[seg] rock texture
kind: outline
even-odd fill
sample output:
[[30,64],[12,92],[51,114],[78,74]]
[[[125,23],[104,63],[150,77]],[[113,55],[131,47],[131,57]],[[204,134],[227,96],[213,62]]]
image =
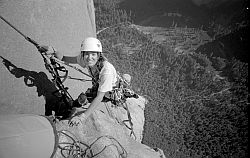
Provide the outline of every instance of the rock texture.
[[[92,0],[20,0],[0,0],[0,15],[7,20],[25,35],[33,39],[43,45],[49,45],[69,56],[78,55],[81,43],[83,39],[90,36],[94,37],[96,36],[95,25],[95,18],[93,4]],[[20,114],[25,113],[42,115],[48,111],[47,108],[50,108],[51,104],[54,104],[55,96],[51,93],[57,90],[55,86],[51,80],[52,76],[45,68],[43,59],[37,50],[36,47],[27,41],[18,33],[1,19],[0,20],[0,88],[1,86],[0,95],[0,114]],[[69,87],[69,92],[75,99],[83,91],[84,91],[91,86],[91,82],[82,82],[80,81],[67,79],[64,83],[65,86]],[[82,74],[70,68],[66,67],[68,69],[70,77],[89,79]]]
[[87,119],[79,125],[77,126],[70,127],[67,120],[61,121],[57,124],[57,130],[59,134],[59,146],[54,157],[56,158],[60,158],[64,156],[74,156],[78,154],[84,157],[110,158],[122,157],[133,158],[163,158],[165,157],[161,149],[154,149],[140,143],[142,139],[142,134],[144,122],[144,108],[146,100],[141,97],[138,99],[128,99],[127,104],[132,118],[133,126],[136,138],[130,135],[130,131],[121,121],[127,118],[127,114],[125,110],[120,107],[112,107],[111,103],[105,104],[103,102],[99,109],[97,110]]

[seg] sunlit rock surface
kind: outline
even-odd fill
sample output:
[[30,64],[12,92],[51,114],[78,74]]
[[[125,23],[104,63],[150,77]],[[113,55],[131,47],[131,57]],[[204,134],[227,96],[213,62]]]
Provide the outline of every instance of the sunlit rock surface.
[[67,120],[61,121],[56,125],[57,129],[59,133],[59,145],[62,148],[58,148],[56,152],[55,158],[63,157],[62,154],[69,156],[69,153],[67,153],[66,146],[73,143],[73,138],[83,143],[79,145],[82,150],[83,151],[78,153],[87,156],[95,156],[99,158],[114,158],[119,157],[136,158],[165,158],[164,154],[161,150],[156,148],[154,149],[140,143],[142,138],[142,134],[144,122],[144,113],[145,99],[141,97],[138,99],[131,99],[127,100],[133,124],[133,128],[137,139],[130,135],[131,131],[124,126],[121,122],[122,120],[127,119],[127,114],[122,107],[111,107],[111,104],[101,105],[99,109],[94,112],[89,118],[77,126],[70,127]]

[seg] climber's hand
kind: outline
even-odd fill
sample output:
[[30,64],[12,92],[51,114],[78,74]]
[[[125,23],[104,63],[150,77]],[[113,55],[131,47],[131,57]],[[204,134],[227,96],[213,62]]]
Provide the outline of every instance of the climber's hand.
[[73,127],[74,126],[78,126],[79,125],[81,121],[79,117],[80,116],[75,116],[71,118],[68,123],[69,125],[69,126]]
[[86,120],[86,116],[83,112],[82,114],[77,116],[73,116],[68,122],[69,126],[73,127],[71,126],[77,126],[81,123],[84,124],[82,123]]

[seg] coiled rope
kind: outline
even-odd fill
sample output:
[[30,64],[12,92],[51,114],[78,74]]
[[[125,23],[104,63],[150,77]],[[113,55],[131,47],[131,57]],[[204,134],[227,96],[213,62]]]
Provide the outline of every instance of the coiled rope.
[[[58,147],[60,150],[61,155],[65,158],[93,158],[101,154],[107,148],[112,146],[116,148],[118,153],[119,153],[119,158],[127,158],[127,153],[125,149],[122,146],[114,137],[110,136],[107,135],[98,137],[98,138],[89,145],[81,141],[79,141],[73,133],[67,130],[60,130],[62,131],[58,131],[59,140],[62,135],[63,135],[71,140],[71,142],[67,141],[68,142],[60,142],[58,143]],[[98,141],[105,138],[110,140],[112,143],[108,145],[106,145],[98,152],[94,153],[93,149],[92,148]]]

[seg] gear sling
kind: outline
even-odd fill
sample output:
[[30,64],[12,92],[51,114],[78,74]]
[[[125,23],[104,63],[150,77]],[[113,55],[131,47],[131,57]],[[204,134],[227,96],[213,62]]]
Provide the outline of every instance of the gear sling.
[[[118,106],[122,104],[123,103],[125,103],[127,98],[138,98],[139,96],[127,87],[129,87],[129,85],[122,77],[121,78],[119,73],[117,73],[117,77],[116,86],[113,87],[112,91],[110,91],[106,92],[102,101],[102,102],[106,102],[111,101],[111,102],[113,105]],[[92,69],[88,69],[90,75],[92,79],[92,88],[88,88],[85,94],[81,93],[83,94],[81,95],[86,95],[86,100],[87,98],[88,102],[92,102],[93,100],[97,95],[97,93],[99,85],[98,80],[99,82],[99,72],[101,71],[102,67],[100,66],[98,66],[98,73],[95,73],[95,74],[90,70]]]

